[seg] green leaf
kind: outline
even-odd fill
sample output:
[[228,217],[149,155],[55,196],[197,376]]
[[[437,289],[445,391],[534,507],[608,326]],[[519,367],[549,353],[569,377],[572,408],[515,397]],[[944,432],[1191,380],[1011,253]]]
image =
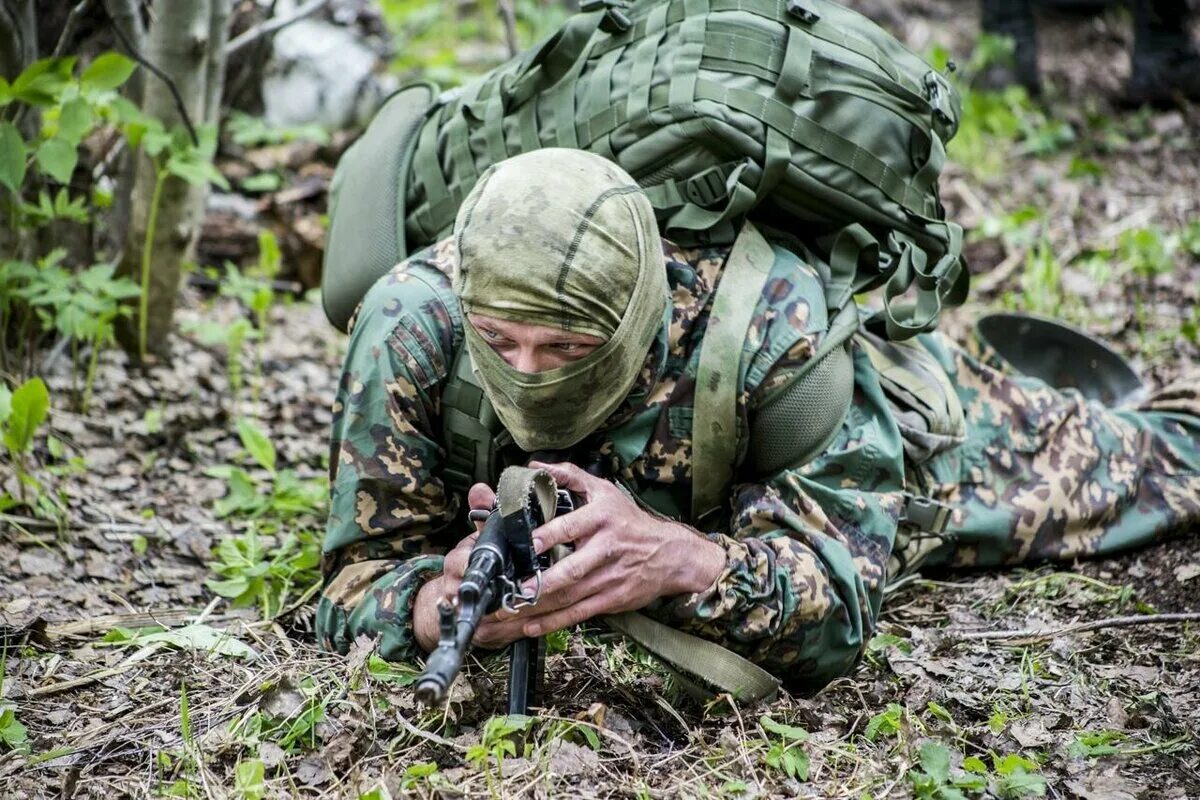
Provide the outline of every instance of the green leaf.
[[4,429],[4,443],[11,453],[22,453],[27,451],[31,446],[35,432],[45,419],[49,409],[49,396],[46,386],[39,376],[26,381],[11,395],[11,410]]
[[80,79],[81,84],[91,89],[110,90],[116,89],[126,82],[136,68],[137,64],[125,56],[115,52],[105,52],[92,61],[83,72]]
[[276,452],[272,443],[265,433],[246,417],[239,417],[237,421],[237,429],[242,443],[253,459],[262,467],[272,474],[276,473]]
[[869,741],[873,741],[881,735],[889,735],[897,733],[901,727],[901,721],[904,709],[898,704],[890,703],[885,711],[874,716],[868,723],[865,729],[864,734]]
[[1027,772],[1023,767],[1017,767],[1010,773],[1004,776],[999,783],[998,789],[1002,797],[1012,800],[1019,800],[1023,798],[1045,796],[1047,791],[1047,781],[1039,774]]
[[63,105],[59,115],[58,124],[58,136],[71,143],[76,145],[93,129],[94,115],[89,103],[77,97]]
[[264,781],[265,775],[265,765],[259,758],[237,763],[235,770],[235,789],[243,800],[260,800],[264,797],[266,789]]
[[788,775],[801,781],[805,781],[808,779],[810,767],[810,760],[807,754],[799,748],[793,748],[785,751],[784,756],[784,768]]
[[245,192],[273,192],[278,190],[282,184],[282,179],[278,173],[274,172],[261,172],[246,178],[240,182],[240,188]]
[[140,645],[161,642],[182,649],[188,649],[215,653],[223,655],[253,659],[257,657],[256,651],[248,645],[232,637],[228,632],[216,629],[204,624],[192,624],[184,627],[140,636],[135,642]]
[[434,762],[418,762],[407,767],[404,772],[405,777],[416,778],[426,778],[438,772],[438,765]]
[[15,712],[10,708],[4,708],[0,713],[0,740],[8,749],[22,753],[29,753],[28,735],[26,727],[16,719]]
[[0,124],[0,183],[15,193],[19,191],[25,176],[26,169],[24,140],[15,126],[8,122]]
[[46,106],[54,104],[63,90],[69,83],[76,57],[67,58],[47,58],[36,61],[24,70],[12,83],[11,94],[16,98],[32,105]]
[[759,720],[761,726],[766,730],[777,734],[788,740],[796,742],[805,742],[808,738],[809,734],[805,729],[798,727],[788,725],[774,721],[770,716],[762,715]]
[[416,682],[420,672],[401,663],[388,662],[376,654],[372,654],[369,658],[367,664],[367,669],[372,678],[383,682],[395,684],[399,686],[408,686]]
[[37,151],[36,160],[41,171],[63,184],[69,183],[77,162],[78,154],[75,146],[62,138],[54,137],[43,142]]
[[920,748],[920,762],[925,772],[942,784],[948,782],[950,773],[950,751],[942,745],[935,742],[926,742]]

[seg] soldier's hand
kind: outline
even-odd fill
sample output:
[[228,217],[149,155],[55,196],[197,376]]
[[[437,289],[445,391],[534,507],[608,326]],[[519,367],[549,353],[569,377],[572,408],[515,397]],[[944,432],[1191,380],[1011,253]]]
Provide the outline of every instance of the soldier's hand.
[[697,592],[709,587],[725,567],[725,550],[682,523],[650,515],[615,485],[570,464],[530,464],[547,470],[560,486],[583,497],[585,505],[534,530],[534,540],[539,554],[567,541],[575,543],[575,550],[543,573],[541,596],[536,606],[521,611],[501,624],[517,625],[524,636],[539,636],[601,615],[640,609],[659,598]]
[[[442,598],[451,599],[456,596],[466,568],[471,550],[483,526],[483,521],[475,522],[475,532],[463,538],[445,558],[441,575],[428,581],[420,590],[414,603],[413,618],[414,634],[419,645],[427,652],[436,647],[439,628],[437,605]],[[471,510],[490,510],[495,500],[495,493],[487,484],[477,483],[468,491],[468,505]],[[478,632],[474,642],[486,647],[499,646],[481,641]]]

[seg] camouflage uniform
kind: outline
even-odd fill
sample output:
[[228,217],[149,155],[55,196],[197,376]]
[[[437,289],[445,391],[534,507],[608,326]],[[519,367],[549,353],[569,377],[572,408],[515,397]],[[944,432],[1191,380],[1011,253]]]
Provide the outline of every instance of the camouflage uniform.
[[[1156,396],[1150,412],[1109,412],[1033,381],[1009,377],[934,335],[921,342],[953,377],[968,418],[966,443],[921,465],[907,463],[897,417],[863,348],[855,344],[855,397],[838,435],[825,453],[804,466],[765,476],[741,475],[730,496],[730,515],[704,534],[727,551],[727,567],[710,588],[697,594],[663,599],[646,611],[659,620],[718,642],[765,666],[797,690],[813,690],[852,669],[874,629],[899,527],[906,563],[997,564],[1032,558],[1066,558],[1140,544],[1200,521],[1200,395],[1194,387]],[[323,645],[344,651],[360,633],[378,637],[384,658],[410,661],[422,655],[411,629],[411,607],[422,582],[440,572],[442,557],[465,534],[464,499],[447,490],[438,473],[446,456],[439,418],[439,395],[463,338],[463,319],[448,278],[457,254],[449,240],[408,259],[375,284],[358,310],[334,409],[332,448],[332,504],[324,549],[325,584],[317,617]],[[650,507],[686,521],[691,495],[690,435],[695,378],[711,295],[727,250],[683,250],[664,240],[664,256],[674,308],[634,387],[603,427],[573,450],[572,461],[624,484]],[[764,392],[787,381],[814,351],[827,324],[823,290],[815,270],[779,247],[743,351],[738,411],[742,426]],[[956,506],[947,543],[911,535],[901,523],[908,491],[927,495]]]

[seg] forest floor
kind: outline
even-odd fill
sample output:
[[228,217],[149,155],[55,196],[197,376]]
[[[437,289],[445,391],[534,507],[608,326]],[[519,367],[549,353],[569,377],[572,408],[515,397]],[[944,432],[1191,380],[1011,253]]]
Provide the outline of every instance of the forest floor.
[[[1091,800],[1200,797],[1200,627],[1192,623],[1115,625],[1113,618],[1200,610],[1200,550],[1194,535],[1113,558],[1000,572],[941,574],[893,586],[862,667],[811,698],[784,697],[759,709],[687,700],[649,658],[596,632],[570,635],[564,652],[549,657],[546,707],[532,723],[503,719],[503,661],[473,665],[443,711],[420,711],[411,696],[412,671],[383,663],[365,643],[346,656],[325,655],[313,646],[311,586],[333,392],[344,344],[312,302],[274,305],[252,369],[232,385],[223,352],[196,333],[179,335],[172,364],[134,372],[116,351],[102,357],[93,408],[84,416],[55,405],[48,427],[58,443],[42,453],[41,479],[66,493],[67,526],[10,519],[0,541],[0,642],[8,645],[0,676],[15,724],[0,717],[0,733],[23,745],[0,749],[0,797],[230,796],[843,797],[1073,797]],[[1112,101],[1128,72],[1129,16],[1112,11],[1099,18],[1042,20],[1044,104],[979,94],[967,105],[987,119],[968,119],[942,186],[950,215],[972,230],[968,249],[977,279],[973,302],[953,314],[945,329],[960,339],[983,308],[1027,307],[1065,317],[1114,342],[1155,385],[1199,364],[1200,222],[1200,109],[1124,112]],[[938,45],[966,64],[975,32],[974,9],[950,0],[860,3],[922,53]],[[232,321],[242,312],[231,302],[187,291],[179,321]],[[244,580],[246,607],[235,608],[205,586],[210,579]],[[55,398],[70,391],[70,367],[61,360],[48,380]],[[1043,633],[979,640],[962,634],[1031,629]],[[252,430],[269,431],[275,464]]]

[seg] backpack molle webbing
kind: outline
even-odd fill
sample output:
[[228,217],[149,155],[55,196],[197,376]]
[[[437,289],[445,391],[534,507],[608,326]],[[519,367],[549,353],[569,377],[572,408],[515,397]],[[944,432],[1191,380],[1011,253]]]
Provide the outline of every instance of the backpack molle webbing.
[[[959,97],[946,79],[867,18],[827,0],[639,0],[626,9],[614,0],[591,0],[553,36],[467,86],[440,95],[431,106],[423,96],[393,98],[373,123],[398,151],[409,153],[395,182],[378,179],[389,165],[361,146],[344,158],[338,172],[355,169],[346,162],[365,161],[374,181],[352,182],[365,197],[401,190],[403,197],[379,201],[404,213],[395,260],[448,234],[459,205],[485,168],[512,155],[549,146],[584,148],[616,161],[647,190],[664,236],[684,244],[732,242],[738,220],[751,210],[833,258],[830,242],[852,224],[866,235],[853,238],[874,257],[848,252],[857,267],[851,289],[856,293],[886,285],[883,318],[889,338],[902,339],[935,327],[941,308],[965,300],[968,274],[961,260],[961,227],[945,221],[937,190],[947,140],[956,132]],[[326,284],[343,297],[328,299],[331,320],[341,325],[381,269],[355,266],[365,245],[332,229],[326,253]],[[392,107],[406,103],[424,119],[418,130],[397,128]]]
[[412,248],[432,243],[450,232],[458,206],[487,166],[521,152],[549,146],[584,148],[616,161],[646,188],[665,236],[682,244],[732,241],[738,220],[752,210],[831,256],[829,242],[855,223],[868,236],[855,239],[875,257],[844,256],[859,261],[852,289],[856,293],[886,285],[884,321],[890,338],[902,339],[935,326],[941,308],[964,300],[968,275],[960,258],[961,228],[945,221],[937,190],[947,139],[956,131],[958,98],[946,79],[864,17],[827,0],[640,0],[626,9],[608,0],[589,3],[549,39],[471,84],[439,96],[417,135],[404,205],[407,211],[404,239]]

